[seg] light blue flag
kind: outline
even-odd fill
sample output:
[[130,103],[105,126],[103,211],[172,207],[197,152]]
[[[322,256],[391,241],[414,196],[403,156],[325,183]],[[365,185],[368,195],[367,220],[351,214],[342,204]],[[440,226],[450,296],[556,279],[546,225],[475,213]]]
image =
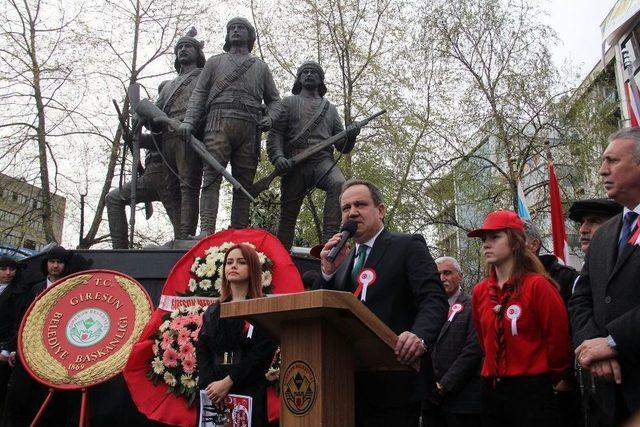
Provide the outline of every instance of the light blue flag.
[[520,181],[518,181],[517,186],[518,211],[518,215],[525,221],[531,221],[531,217],[527,206],[525,197],[523,189]]

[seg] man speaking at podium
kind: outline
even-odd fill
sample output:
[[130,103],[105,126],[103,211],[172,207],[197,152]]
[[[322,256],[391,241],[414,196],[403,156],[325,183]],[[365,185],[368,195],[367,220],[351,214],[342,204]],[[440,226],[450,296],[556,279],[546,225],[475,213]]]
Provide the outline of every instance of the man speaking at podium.
[[343,224],[350,220],[355,221],[358,227],[352,236],[356,246],[350,250],[345,244],[332,262],[328,256],[332,248],[338,244],[343,237],[342,233],[335,234],[325,245],[321,253],[322,277],[319,281],[318,288],[352,292],[375,314],[399,336],[395,351],[399,362],[407,366],[421,360],[421,371],[360,373],[355,375],[355,408],[356,426],[418,426],[421,401],[426,394],[426,381],[434,381],[428,357],[422,357],[430,350],[446,318],[448,307],[447,298],[439,278],[437,268],[421,235],[410,235],[390,232],[384,228],[385,207],[380,190],[372,183],[362,180],[350,180],[343,185],[340,201]]

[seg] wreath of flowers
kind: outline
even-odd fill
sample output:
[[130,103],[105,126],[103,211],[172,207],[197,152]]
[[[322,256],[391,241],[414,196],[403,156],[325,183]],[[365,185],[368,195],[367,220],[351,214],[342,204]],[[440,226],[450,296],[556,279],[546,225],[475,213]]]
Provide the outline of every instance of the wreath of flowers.
[[[164,315],[160,326],[154,337],[153,354],[147,376],[156,386],[162,380],[168,387],[168,392],[185,397],[191,406],[199,392],[198,385],[198,370],[195,349],[202,323],[202,315],[207,308],[199,305],[188,307],[181,307]],[[191,267],[188,289],[182,296],[196,296],[219,297],[221,288],[224,257],[229,248],[237,244],[232,242],[226,242],[218,246],[213,246],[206,250],[204,258],[196,257]],[[261,264],[262,276],[262,283],[265,293],[269,291],[272,281],[271,269],[272,261],[261,252],[256,251]],[[255,249],[254,245],[247,242],[242,243],[249,245]]]
[[[205,257],[196,257],[190,269],[190,277],[188,285],[188,290],[182,296],[196,296],[219,297],[222,283],[222,275],[224,258],[226,253],[232,246],[237,244],[233,242],[225,242],[220,245],[211,247],[205,251]],[[265,293],[268,293],[272,282],[272,262],[263,252],[256,250],[261,265],[262,277],[262,284]],[[248,242],[241,243],[256,249],[254,245]]]
[[150,361],[151,367],[146,376],[156,385],[159,381],[163,381],[168,387],[168,392],[185,396],[190,406],[198,394],[198,376],[195,347],[202,324],[202,314],[206,308],[199,305],[188,307],[181,307],[165,315],[156,335],[152,348],[154,356]]

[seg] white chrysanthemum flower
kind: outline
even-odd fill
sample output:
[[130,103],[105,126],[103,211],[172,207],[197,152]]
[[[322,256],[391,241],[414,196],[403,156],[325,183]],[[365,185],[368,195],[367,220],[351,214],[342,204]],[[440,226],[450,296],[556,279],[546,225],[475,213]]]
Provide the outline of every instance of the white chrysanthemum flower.
[[165,320],[160,326],[159,329],[162,333],[163,332],[169,328],[170,322],[169,320]]
[[262,273],[262,283],[263,287],[267,287],[271,285],[272,279],[272,275],[270,271],[266,271]]
[[172,387],[174,387],[177,383],[177,381],[175,377],[169,372],[165,372],[163,378],[166,384],[167,384]]
[[188,285],[189,291],[193,292],[197,289],[198,283],[192,278],[191,278]]
[[267,257],[261,252],[257,252],[258,258],[262,266],[263,265],[264,265],[267,260]]
[[210,261],[209,258],[205,264],[206,268],[205,269],[205,277],[209,277],[213,276],[216,270],[216,265],[215,260],[211,259]]
[[219,250],[222,252],[227,252],[225,251],[234,245],[234,243],[232,242],[225,242],[219,246]]
[[217,278],[214,284],[215,289],[219,292],[220,292],[222,284],[222,278],[220,277]]
[[189,315],[190,314],[196,314],[200,312],[201,306],[198,304],[196,304],[188,308]]
[[159,357],[155,357],[151,363],[154,373],[160,375],[165,371],[165,367],[162,361]]
[[207,279],[203,280],[199,283],[201,289],[206,290],[210,289],[212,285],[211,281]]
[[156,340],[152,346],[152,348],[153,354],[157,356],[159,353],[159,342],[157,341]]
[[170,313],[170,318],[172,319],[176,319],[174,318],[178,317],[179,313],[179,309],[177,309],[175,310]]
[[191,376],[192,375],[182,375],[180,380],[183,386],[185,386],[187,388],[193,388],[196,386],[196,382],[195,381]]
[[196,257],[192,265],[190,270],[193,272],[197,269],[200,263],[200,257]]
[[195,272],[196,276],[201,277],[205,277],[207,269],[208,269],[207,264],[208,263],[201,263],[198,267]]

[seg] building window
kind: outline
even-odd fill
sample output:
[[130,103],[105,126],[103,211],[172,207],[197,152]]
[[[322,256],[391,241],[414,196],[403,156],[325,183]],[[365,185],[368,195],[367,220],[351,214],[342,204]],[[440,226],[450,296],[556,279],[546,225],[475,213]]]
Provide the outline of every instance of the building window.
[[11,195],[12,201],[17,202],[18,200],[18,194],[16,192],[12,192],[12,197]]
[[36,249],[36,244],[33,240],[27,239],[26,239],[23,246],[24,248],[34,250]]

